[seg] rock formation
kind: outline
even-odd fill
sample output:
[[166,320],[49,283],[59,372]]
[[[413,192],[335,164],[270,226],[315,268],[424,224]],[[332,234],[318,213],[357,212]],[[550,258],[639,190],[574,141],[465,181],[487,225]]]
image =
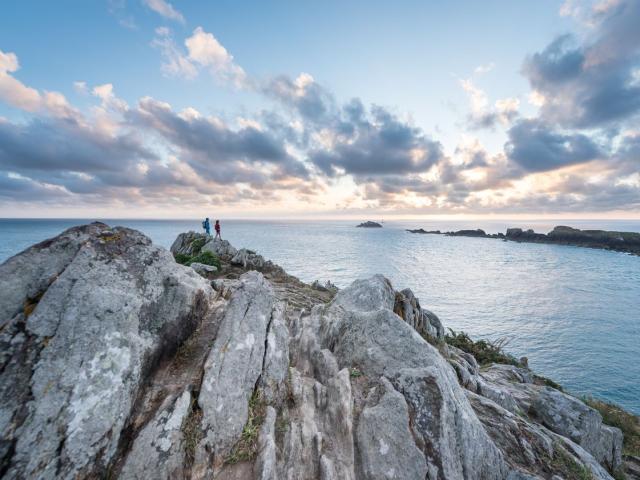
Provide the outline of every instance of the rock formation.
[[0,265],[0,473],[7,478],[238,479],[563,479],[581,478],[610,479],[621,471],[622,433],[604,424],[599,413],[576,398],[543,384],[528,368],[498,364],[479,366],[474,356],[445,343],[443,326],[434,314],[424,309],[409,288],[398,292],[382,275],[355,281],[345,289],[306,285],[254,252],[192,232],[180,235],[172,247],[173,254],[191,255],[203,250],[218,254],[222,268],[208,281],[191,268],[177,264],[169,253],[133,230],[95,224],[69,229],[58,237],[34,246]]
[[[547,234],[536,233],[533,229],[524,230],[520,228],[507,228],[506,233],[488,234],[481,229],[471,230],[463,230],[444,232],[445,236],[458,236],[488,238],[495,238],[520,242],[558,244],[611,250],[640,255],[640,233],[596,230],[582,230],[564,226],[557,226]],[[426,231],[422,229],[406,229],[408,233],[427,234],[441,234],[441,231]]]
[[371,221],[367,221],[357,225],[357,227],[364,228],[382,228],[382,225],[379,223]]

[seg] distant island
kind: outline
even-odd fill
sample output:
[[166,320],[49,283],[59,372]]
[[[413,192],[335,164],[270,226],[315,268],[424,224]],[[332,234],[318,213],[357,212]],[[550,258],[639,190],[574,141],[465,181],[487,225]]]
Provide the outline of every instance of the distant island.
[[407,229],[409,233],[426,234],[442,234],[448,236],[459,236],[489,238],[495,238],[520,242],[558,244],[611,250],[640,255],[640,233],[597,230],[582,230],[566,226],[556,226],[549,234],[536,233],[533,229],[524,230],[520,228],[508,228],[506,233],[488,234],[482,229],[443,232],[437,231],[427,231],[423,229]]
[[359,228],[382,228],[382,225],[379,223],[371,221],[366,221],[356,226]]

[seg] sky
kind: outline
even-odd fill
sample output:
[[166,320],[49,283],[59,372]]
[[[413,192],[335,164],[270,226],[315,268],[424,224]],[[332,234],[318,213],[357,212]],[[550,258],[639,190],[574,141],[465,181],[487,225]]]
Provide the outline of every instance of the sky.
[[353,0],[346,2],[143,0],[66,0],[59,2],[25,0],[2,5],[0,19],[0,217],[103,217],[170,218],[206,216],[275,218],[364,217],[497,217],[640,218],[640,0],[453,1],[448,2]]

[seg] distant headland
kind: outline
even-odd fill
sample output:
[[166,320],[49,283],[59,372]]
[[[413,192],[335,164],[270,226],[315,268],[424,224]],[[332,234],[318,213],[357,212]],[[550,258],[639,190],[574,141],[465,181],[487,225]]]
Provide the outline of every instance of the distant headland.
[[549,234],[536,233],[533,229],[524,230],[520,228],[507,228],[506,233],[490,234],[481,229],[443,232],[439,230],[433,231],[427,231],[423,229],[407,229],[409,233],[426,234],[442,234],[448,236],[464,236],[469,237],[492,238],[521,242],[558,244],[611,250],[640,255],[640,233],[632,232],[623,232],[599,230],[582,230],[566,226],[556,226]]

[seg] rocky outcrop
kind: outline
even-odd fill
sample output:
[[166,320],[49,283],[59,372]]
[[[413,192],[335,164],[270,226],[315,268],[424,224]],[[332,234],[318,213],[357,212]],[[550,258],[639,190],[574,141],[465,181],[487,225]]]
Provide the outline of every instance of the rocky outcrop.
[[68,231],[13,258],[0,267],[0,286],[10,293],[1,299],[8,313],[0,330],[1,470],[8,478],[239,479],[517,479],[586,478],[608,479],[621,468],[621,431],[604,424],[599,414],[579,400],[544,384],[528,368],[496,364],[480,367],[474,356],[446,343],[440,319],[423,307],[410,289],[397,291],[383,275],[360,280],[341,290],[303,284],[257,254],[193,233],[184,234],[172,245],[173,252],[191,256],[206,248],[222,259],[222,268],[209,283],[191,268],[176,264],[169,252],[153,246],[145,236],[130,230],[94,224]]
[[[505,239],[520,242],[557,244],[612,250],[640,255],[640,233],[596,230],[582,230],[564,226],[557,226],[547,234],[536,233],[533,229],[524,230],[520,228],[507,228],[506,234],[488,234],[481,229],[452,231],[443,233],[447,236],[456,236],[490,238]],[[422,229],[406,229],[408,233],[429,234],[440,234],[440,231],[426,231]]]
[[171,253],[175,254],[191,255],[196,255],[202,252],[209,252],[223,259],[228,259],[236,255],[237,251],[228,241],[212,237],[203,233],[199,233],[191,231],[179,234],[170,249]]
[[2,364],[0,371],[0,427],[3,449],[2,466],[8,477],[53,478],[74,478],[102,474],[116,455],[130,414],[145,379],[161,357],[170,353],[197,327],[198,319],[207,313],[212,288],[191,269],[177,265],[168,251],[153,245],[143,234],[124,228],[110,228],[102,223],[69,229],[58,237],[34,246],[0,266],[0,287],[5,325],[1,332]]
[[382,225],[379,223],[371,221],[366,221],[356,226],[356,227],[363,228],[382,228]]

